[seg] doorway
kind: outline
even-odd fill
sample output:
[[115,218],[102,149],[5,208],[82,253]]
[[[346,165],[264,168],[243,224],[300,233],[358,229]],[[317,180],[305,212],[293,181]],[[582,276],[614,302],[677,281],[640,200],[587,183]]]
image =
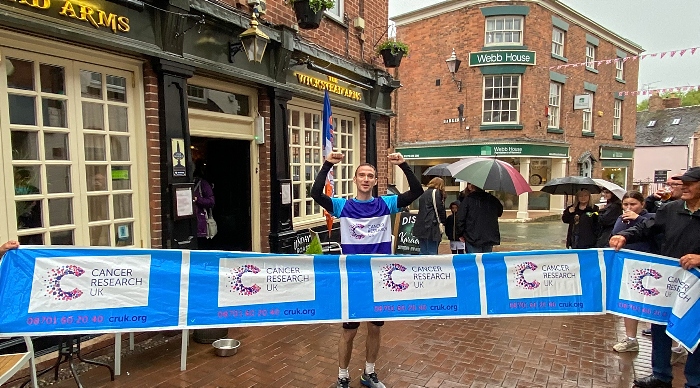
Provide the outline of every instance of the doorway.
[[218,233],[210,242],[208,249],[234,251],[252,251],[251,216],[252,208],[251,204],[250,147],[250,141],[200,137],[191,137],[192,156],[193,162],[203,158],[207,164],[205,179],[212,184],[215,201],[213,216],[217,223]]

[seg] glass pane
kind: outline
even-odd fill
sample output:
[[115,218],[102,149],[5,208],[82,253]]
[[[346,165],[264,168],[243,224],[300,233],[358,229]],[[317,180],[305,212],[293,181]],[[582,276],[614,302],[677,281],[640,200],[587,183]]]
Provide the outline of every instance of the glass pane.
[[109,105],[108,108],[109,130],[117,132],[128,132],[128,118],[127,107]]
[[40,166],[16,166],[14,169],[14,175],[15,195],[24,195],[39,194],[41,193],[40,186],[41,177],[40,172]]
[[51,245],[74,245],[73,233],[72,229],[67,231],[59,231],[50,233],[51,239]]
[[59,198],[55,199],[48,199],[49,215],[49,225],[52,226],[72,224],[73,223],[72,214],[72,199],[68,198]]
[[35,97],[31,96],[24,96],[12,94],[8,94],[10,123],[20,125],[36,125],[36,116]]
[[312,127],[315,129],[319,129],[321,128],[320,124],[321,118],[320,120],[320,115],[316,114],[314,114],[313,117],[313,123]]
[[125,190],[131,188],[130,181],[130,166],[113,166],[111,171],[112,185],[112,190]]
[[107,186],[106,176],[107,176],[107,166],[86,166],[86,176],[88,191],[103,191],[108,189]]
[[11,131],[12,155],[12,160],[38,160],[38,136],[36,132]]
[[107,90],[107,96],[108,100],[113,101],[122,102],[126,102],[126,79],[123,77],[108,75],[106,76]]
[[129,153],[129,138],[125,136],[110,136],[110,143],[111,161],[128,161],[130,156]]
[[301,215],[300,212],[300,204],[299,202],[295,202],[294,204],[293,202],[293,216],[296,217]]
[[71,177],[70,170],[70,166],[65,165],[63,166],[59,165],[59,166],[50,165],[46,166],[47,178],[47,189],[48,193],[66,193],[71,192],[71,187],[70,183]]
[[299,199],[300,197],[300,184],[294,184],[293,187],[293,198],[295,199]]
[[104,124],[104,116],[103,105],[98,103],[93,103],[83,102],[82,107],[83,129],[103,130],[105,129]]
[[35,235],[30,235],[18,236],[18,241],[19,241],[21,245],[43,245],[44,243],[43,238],[43,234],[33,234]]
[[81,88],[81,96],[87,98],[93,98],[102,99],[102,77],[101,73],[91,72],[92,71],[81,70],[80,74]]
[[66,109],[67,111],[66,104],[67,105],[65,100],[59,100],[44,98],[42,100],[43,126],[67,128]]
[[291,114],[291,125],[294,126],[298,127],[300,124],[300,112],[298,111],[292,111]]
[[313,201],[307,201],[305,202],[306,206],[306,210],[305,208],[306,214],[306,215],[310,215],[313,214]]
[[41,91],[45,93],[49,93],[65,95],[65,81],[64,68],[62,67],[44,64],[40,64],[40,77]]
[[122,224],[114,224],[115,232],[115,246],[124,246],[133,245],[133,223],[126,223]]
[[113,196],[114,206],[114,219],[129,218],[133,217],[132,206],[132,194],[122,194]]
[[88,209],[89,221],[98,221],[110,219],[109,218],[108,201],[109,195],[101,195],[99,196],[88,196]]
[[93,226],[89,228],[90,242],[90,246],[109,246],[109,225],[105,225],[103,226]]
[[8,89],[9,88],[28,90],[34,90],[34,79],[33,62],[29,61],[26,61],[8,57],[6,67]]
[[314,146],[319,146],[320,140],[320,132],[314,132],[312,136],[313,147]]
[[35,201],[17,201],[16,204],[17,226],[18,229],[26,229],[42,227],[41,208],[41,201],[37,200]]
[[69,160],[68,143],[68,134],[62,133],[54,133],[44,132],[45,156],[46,160]]
[[85,159],[91,161],[105,161],[106,159],[105,139],[103,135],[87,135],[87,133],[84,137],[85,141]]

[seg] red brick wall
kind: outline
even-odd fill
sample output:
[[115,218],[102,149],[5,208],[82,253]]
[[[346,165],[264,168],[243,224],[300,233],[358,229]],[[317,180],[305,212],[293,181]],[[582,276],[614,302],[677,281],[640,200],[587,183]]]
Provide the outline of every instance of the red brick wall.
[[[552,70],[569,77],[563,88],[561,108],[561,125],[567,134],[547,133],[546,109],[548,105],[550,67],[567,63],[551,57],[552,12],[532,2],[508,2],[508,5],[528,5],[531,12],[525,17],[524,42],[528,49],[537,52],[537,65],[529,67],[521,78],[520,122],[523,126],[523,130],[502,130],[480,131],[482,110],[483,76],[478,68],[468,66],[468,52],[480,51],[484,45],[485,18],[478,7],[459,10],[428,19],[398,27],[397,36],[411,47],[410,56],[403,61],[397,73],[404,86],[395,95],[398,104],[394,144],[404,145],[416,142],[437,141],[474,141],[518,138],[531,141],[543,140],[564,141],[571,145],[570,153],[572,160],[569,173],[578,173],[576,161],[585,150],[590,150],[598,160],[600,144],[634,147],[635,140],[636,112],[636,99],[630,96],[623,102],[622,140],[613,140],[612,133],[614,100],[613,93],[622,90],[637,90],[638,61],[626,61],[624,71],[625,84],[615,81],[615,64],[599,64],[597,74],[585,70],[583,66]],[[584,93],[584,81],[597,84],[598,88],[594,98],[593,138],[581,136],[582,113],[572,109],[574,95]],[[568,20],[570,25],[565,42],[565,54],[570,64],[585,62],[586,30]],[[455,78],[463,81],[461,94],[452,80],[445,61],[450,55],[453,47],[463,62]],[[601,39],[595,60],[617,58],[616,46],[591,32],[587,32]],[[443,119],[457,117],[458,104],[464,104],[466,122],[443,124]],[[436,44],[434,31],[440,30],[440,44]],[[599,177],[601,173],[598,163],[593,176]],[[437,79],[441,80],[441,86],[435,85]],[[501,1],[490,5],[504,5]]]
[[271,129],[270,123],[271,111],[271,102],[269,97],[266,92],[266,89],[259,89],[258,100],[258,110],[261,116],[265,117],[265,144],[258,146],[259,158],[259,167],[258,171],[260,190],[260,196],[259,200],[260,206],[260,227],[259,231],[260,235],[261,249],[262,252],[269,252],[270,215],[271,207],[271,196],[270,157]]
[[144,97],[145,109],[147,152],[148,184],[150,221],[151,238],[150,248],[162,248],[162,220],[161,197],[161,168],[160,155],[161,151],[159,129],[160,131],[159,118],[158,81],[157,76],[149,63],[145,62],[143,69],[144,77],[144,89],[145,93]]

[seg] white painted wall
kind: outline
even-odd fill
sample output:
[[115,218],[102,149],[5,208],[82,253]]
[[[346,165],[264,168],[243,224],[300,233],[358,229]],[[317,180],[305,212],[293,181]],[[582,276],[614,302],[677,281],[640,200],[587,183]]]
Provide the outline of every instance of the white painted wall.
[[643,181],[648,182],[653,182],[654,170],[670,170],[669,175],[677,173],[687,168],[688,158],[688,146],[657,146],[655,147],[636,147],[634,153],[634,163],[633,182]]

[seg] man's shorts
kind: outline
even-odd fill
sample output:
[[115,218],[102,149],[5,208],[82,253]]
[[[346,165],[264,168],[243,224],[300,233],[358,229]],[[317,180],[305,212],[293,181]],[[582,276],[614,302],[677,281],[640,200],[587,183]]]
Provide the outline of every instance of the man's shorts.
[[465,249],[465,243],[460,241],[452,241],[451,239],[450,244],[450,249],[453,251],[460,250],[464,251]]
[[[353,330],[358,329],[361,323],[362,322],[347,322],[343,323],[343,328],[349,330]],[[376,326],[380,327],[384,325],[384,321],[371,321],[372,324]]]

